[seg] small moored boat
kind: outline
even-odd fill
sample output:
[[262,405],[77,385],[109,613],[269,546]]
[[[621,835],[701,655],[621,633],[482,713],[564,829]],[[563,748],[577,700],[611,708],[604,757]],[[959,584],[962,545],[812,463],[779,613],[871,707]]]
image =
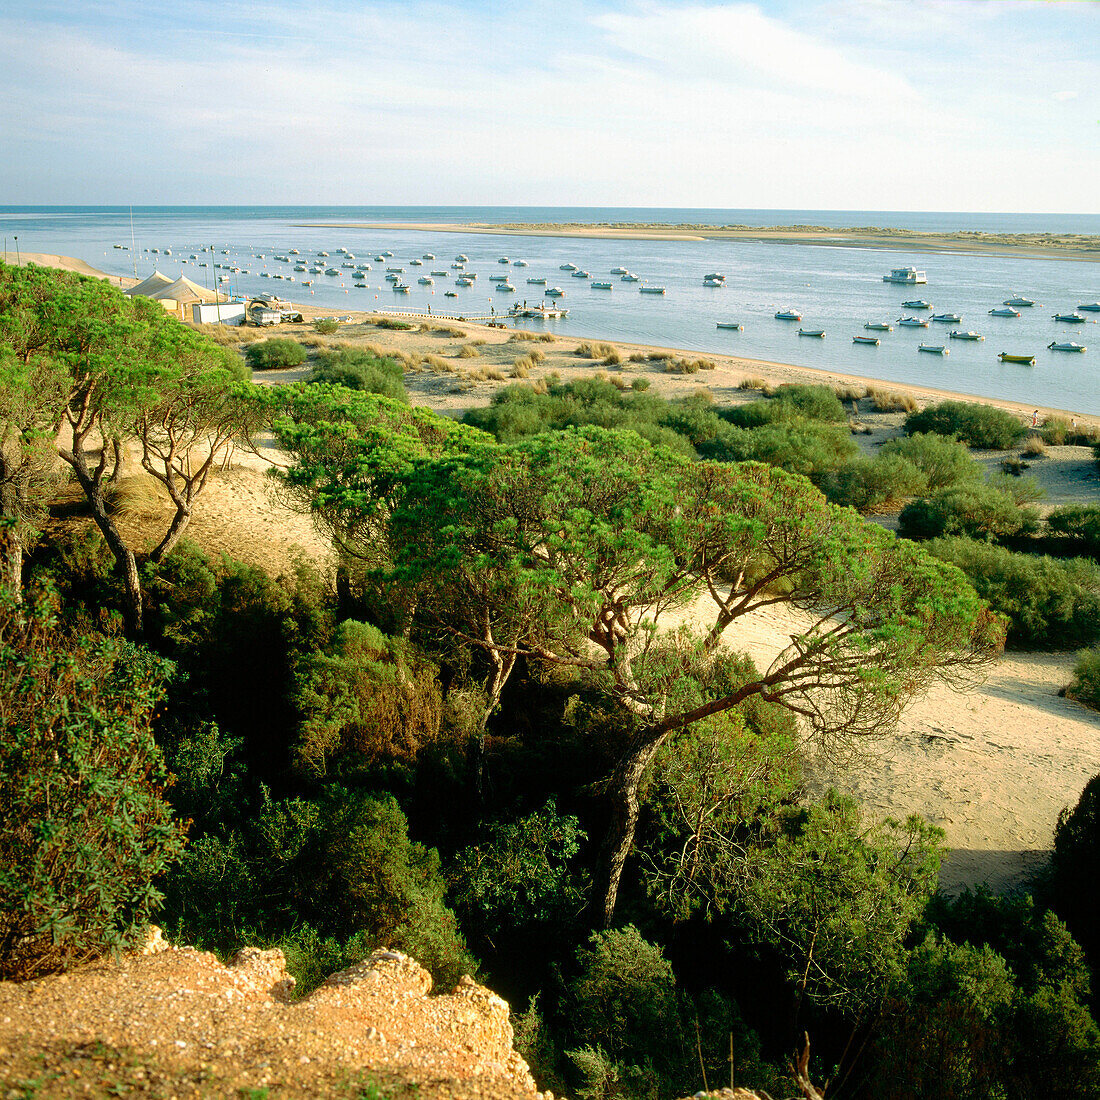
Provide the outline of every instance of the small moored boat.
[[506,256],[498,258],[498,264],[510,264],[510,259]]
[[864,344],[878,346],[880,343],[880,338],[869,336],[858,336],[858,335],[853,338],[853,343],[858,344]]
[[615,275],[624,275],[628,273],[628,269],[624,267],[618,267],[610,270],[610,274]]
[[455,258],[455,262],[465,263],[469,261],[469,257],[465,254],[458,254]]
[[774,314],[775,319],[786,321],[801,321],[801,314],[793,310],[786,310],[782,311],[778,311]]
[[544,286],[546,283],[546,278],[528,278],[526,281],[528,285],[540,285]]
[[893,326],[885,322],[868,322],[863,325],[865,330],[878,331],[893,331]]
[[1100,302],[1080,304],[1076,307],[1078,311],[1093,312],[1100,312]]
[[1006,362],[1030,365],[1034,365],[1035,359],[1035,355],[1018,354],[1014,354],[1003,352],[998,355],[999,361]]
[[497,292],[514,293],[516,292],[516,287],[508,282],[498,282],[494,288]]
[[993,309],[989,310],[989,315],[999,317],[1013,317],[1017,318],[1021,316],[1018,310],[1010,307],[1005,307],[1001,308]]
[[639,288],[641,293],[664,295],[666,292],[666,288],[662,286],[643,286]]
[[961,323],[961,316],[955,313],[943,313],[941,314],[933,314],[931,318],[932,322],[955,323]]
[[982,341],[986,338],[978,332],[953,330],[948,334],[949,338],[970,341]]
[[591,289],[612,290],[612,283],[608,282],[602,282],[594,281],[591,284]]
[[1086,346],[1072,341],[1066,342],[1053,342],[1048,345],[1048,349],[1052,350],[1068,352],[1078,352],[1082,353],[1086,351]]
[[1002,305],[1013,307],[1032,307],[1036,304],[1034,300],[1029,299],[1025,297],[1013,297],[1004,301]]
[[457,298],[457,293],[453,291],[446,291],[444,294],[445,297],[453,298]]
[[573,271],[577,270],[576,265],[571,263],[565,263],[560,265],[559,269],[563,271]]
[[583,270],[577,269],[572,272],[572,277],[577,278],[589,278],[591,277],[589,272]]
[[892,269],[889,274],[882,277],[884,282],[896,283],[912,285],[927,283],[926,273],[918,270],[914,267],[908,266]]
[[902,301],[903,308],[926,310],[932,309],[932,304],[929,302],[922,299],[918,299],[912,300]]
[[637,282],[641,281],[639,276],[633,273],[627,272],[622,275],[620,281],[625,282]]
[[1086,319],[1080,313],[1074,312],[1069,313],[1057,313],[1053,315],[1053,319],[1059,322],[1076,324],[1081,323],[1085,323]]
[[434,279],[429,276],[423,276],[417,279],[419,285],[429,286],[434,285]]
[[824,338],[825,336],[825,330],[821,329],[804,329],[800,328],[797,335],[802,336]]
[[907,327],[928,327],[930,323],[927,319],[912,317],[902,317],[897,320],[897,324]]
[[434,254],[430,253],[426,253],[422,255],[422,259],[427,260],[433,260],[436,258]]
[[550,287],[544,292],[546,297],[551,298],[557,298],[564,297],[564,291],[559,287]]
[[949,354],[949,351],[946,345],[933,345],[921,343],[918,348],[919,352],[924,352],[945,355]]
[[735,322],[717,322],[717,328],[721,329],[739,331],[743,331],[743,324]]

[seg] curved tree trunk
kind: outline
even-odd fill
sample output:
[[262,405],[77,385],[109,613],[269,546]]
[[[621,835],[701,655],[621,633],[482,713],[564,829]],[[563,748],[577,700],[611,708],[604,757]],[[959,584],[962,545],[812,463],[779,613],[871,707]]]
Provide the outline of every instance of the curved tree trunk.
[[191,519],[191,510],[177,504],[177,510],[164,537],[155,549],[149,555],[151,561],[159,564],[175,547],[184,533]]
[[619,886],[626,861],[631,852],[639,814],[638,791],[645,772],[668,735],[668,731],[662,732],[651,731],[640,734],[616,766],[608,785],[611,808],[610,818],[598,858],[594,887],[595,921],[602,927],[610,927],[616,905]]

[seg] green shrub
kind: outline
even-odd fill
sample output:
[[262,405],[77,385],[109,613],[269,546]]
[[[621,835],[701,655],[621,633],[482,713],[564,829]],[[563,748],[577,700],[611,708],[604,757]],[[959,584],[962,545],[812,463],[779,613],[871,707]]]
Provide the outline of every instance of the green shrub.
[[320,335],[333,335],[339,331],[339,322],[332,318],[316,318],[313,323],[313,328],[316,333]]
[[180,855],[183,832],[160,793],[168,777],[151,732],[154,711],[161,698],[168,663],[133,645],[90,640],[60,645],[57,622],[42,603],[21,608],[0,591],[0,829],[0,979],[23,980],[50,973],[111,950],[133,946],[161,899],[153,881]]
[[1053,532],[1080,541],[1082,552],[1100,558],[1100,505],[1068,505],[1053,510],[1047,517],[1048,528]]
[[872,459],[859,456],[820,477],[817,483],[832,503],[852,507],[862,512],[869,512],[884,505],[920,495],[928,491],[928,476],[911,461],[899,454],[881,452]]
[[1067,689],[1067,694],[1100,711],[1100,649],[1082,650],[1078,655],[1078,660],[1074,668],[1073,679]]
[[881,449],[881,454],[899,456],[911,463],[926,475],[929,490],[935,490],[958,484],[981,480],[981,468],[972,458],[966,445],[955,440],[933,433],[916,432],[906,437],[887,441]]
[[377,318],[372,318],[372,322],[376,327],[387,330],[396,331],[408,331],[414,328],[413,324],[395,319],[386,317],[379,317]]
[[252,344],[244,352],[248,365],[254,370],[266,370],[295,367],[306,361],[306,351],[299,342],[286,338],[276,337]]
[[944,536],[962,536],[992,541],[1016,535],[1030,534],[1038,529],[1038,513],[1031,507],[1021,506],[1008,494],[990,485],[974,483],[954,486],[940,490],[930,498],[912,502],[904,507],[899,517],[899,534],[906,538],[923,539]]
[[377,356],[363,349],[351,348],[343,348],[323,351],[318,355],[318,362],[306,382],[339,384],[351,389],[380,394],[398,401],[407,402],[408,396],[404,384],[402,367],[393,359]]
[[725,425],[712,443],[700,448],[704,457],[724,461],[760,461],[807,476],[816,481],[853,459],[859,452],[847,429],[816,421],[794,419],[775,422],[749,429]]
[[1001,450],[1007,449],[1017,444],[1028,431],[1015,415],[993,407],[964,402],[945,401],[909,415],[904,424],[905,433],[929,432],[956,437],[972,447]]
[[1047,417],[1040,427],[1040,436],[1043,442],[1050,445],[1060,446],[1065,444],[1071,430],[1071,423],[1063,418],[1055,417]]
[[1088,954],[1095,970],[1100,954],[1100,925],[1095,918],[1100,906],[1100,775],[1096,775],[1087,783],[1075,807],[1062,809],[1055,830],[1048,892],[1050,904]]
[[979,595],[1009,620],[1008,640],[1011,645],[1061,649],[1094,644],[1100,640],[1100,566],[1083,559],[1063,560],[1017,553],[979,541],[963,538],[943,538],[927,543],[927,549],[937,557],[953,563],[963,570]]

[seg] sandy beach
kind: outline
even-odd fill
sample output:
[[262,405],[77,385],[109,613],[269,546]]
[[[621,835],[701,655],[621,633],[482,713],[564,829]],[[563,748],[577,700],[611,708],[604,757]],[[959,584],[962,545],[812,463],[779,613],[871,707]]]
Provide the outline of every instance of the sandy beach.
[[870,227],[837,229],[818,226],[790,226],[762,228],[745,226],[667,225],[635,223],[514,223],[510,224],[468,223],[304,223],[300,227],[415,231],[497,235],[649,240],[735,240],[856,247],[923,252],[977,252],[995,255],[1028,255],[1043,258],[1100,261],[1100,237],[1090,235],[1037,233],[995,234],[970,231],[943,233]]
[[[1045,862],[1060,809],[1075,804],[1084,785],[1100,768],[1100,714],[1059,695],[1070,679],[1075,654],[1009,652],[996,661],[981,684],[962,694],[938,686],[908,709],[897,734],[868,746],[862,762],[842,770],[824,760],[814,764],[810,779],[815,789],[831,784],[855,793],[871,818],[918,813],[945,829],[952,852],[941,880],[947,890],[985,882],[997,890],[1020,885]],[[527,381],[618,375],[627,385],[640,377],[669,398],[706,390],[719,405],[758,399],[760,390],[740,388],[746,378],[765,385],[809,381],[863,390],[868,385],[926,404],[956,394],[781,364],[608,341],[621,362],[609,365],[578,354],[586,342],[571,337],[536,343],[509,329],[425,318],[405,332],[379,327],[367,313],[358,313],[332,337],[318,337],[307,323],[264,329],[220,329],[218,341],[233,346],[277,335],[301,339],[311,351],[333,346],[361,346],[402,360],[411,401],[452,417],[486,402],[518,373]],[[276,498],[267,469],[285,459],[266,441],[254,455],[241,454],[209,484],[187,536],[214,554],[225,552],[278,574],[302,558],[327,571],[334,565],[332,551],[314,529],[309,516],[293,512]],[[1045,490],[1044,509],[1072,501],[1100,503],[1100,477],[1090,447],[1052,447],[1027,470]],[[728,640],[766,666],[797,626],[793,613],[771,610],[743,622]],[[901,432],[902,412],[876,412],[865,399],[853,413],[853,426],[871,430],[855,437],[868,452]],[[304,368],[255,374],[260,384],[290,383],[309,372]],[[1033,408],[1012,402],[970,398],[1011,410],[1030,424]],[[1039,416],[1062,415],[1099,428],[1098,420],[1066,410],[1042,409]],[[694,374],[668,370],[677,358],[697,364]],[[1004,453],[977,453],[976,458],[994,470]],[[522,362],[533,348],[545,354],[539,363]],[[305,306],[306,320],[333,312]]]

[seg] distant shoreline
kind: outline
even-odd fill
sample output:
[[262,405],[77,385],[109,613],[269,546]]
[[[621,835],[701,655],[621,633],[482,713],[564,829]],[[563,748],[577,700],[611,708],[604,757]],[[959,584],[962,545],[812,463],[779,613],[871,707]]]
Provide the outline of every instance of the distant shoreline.
[[1083,234],[955,232],[948,233],[892,228],[860,227],[836,229],[830,227],[799,225],[760,228],[740,225],[710,226],[697,224],[627,223],[436,223],[426,222],[356,223],[324,222],[296,224],[295,228],[331,228],[460,233],[505,236],[528,236],[639,240],[678,240],[682,241],[735,240],[933,252],[971,252],[1010,256],[1022,254],[1060,260],[1100,261],[1100,236]]

